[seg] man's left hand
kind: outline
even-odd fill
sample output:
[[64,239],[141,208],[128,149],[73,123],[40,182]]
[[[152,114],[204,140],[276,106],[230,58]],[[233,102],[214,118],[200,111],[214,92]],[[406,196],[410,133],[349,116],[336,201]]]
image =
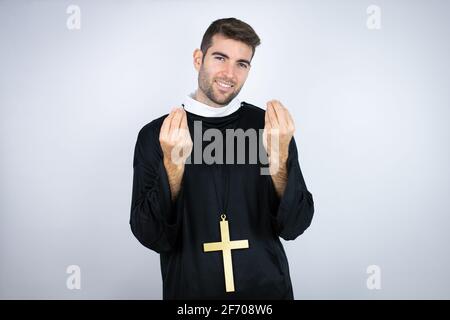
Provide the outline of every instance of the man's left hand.
[[[295,132],[295,127],[293,119],[287,109],[277,100],[271,100],[267,102],[267,106],[265,114],[265,125],[263,135],[263,144],[267,152],[271,165],[275,162],[278,165],[284,166],[287,160],[289,149],[289,144]],[[278,140],[278,145],[274,145],[272,144]]]

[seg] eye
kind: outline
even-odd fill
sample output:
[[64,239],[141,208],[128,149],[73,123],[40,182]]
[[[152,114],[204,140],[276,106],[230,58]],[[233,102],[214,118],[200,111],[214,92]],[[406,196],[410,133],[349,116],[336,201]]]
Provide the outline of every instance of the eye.
[[224,58],[220,56],[216,56],[215,59],[222,61],[224,60]]
[[243,68],[248,68],[247,64],[243,63],[239,63],[239,66]]

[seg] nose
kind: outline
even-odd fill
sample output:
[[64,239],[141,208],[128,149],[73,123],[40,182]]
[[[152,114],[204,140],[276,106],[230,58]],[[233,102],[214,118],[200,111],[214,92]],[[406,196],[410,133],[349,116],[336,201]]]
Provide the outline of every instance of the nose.
[[224,73],[224,75],[228,78],[226,79],[233,80],[234,78],[234,65],[231,63],[229,62],[225,64]]

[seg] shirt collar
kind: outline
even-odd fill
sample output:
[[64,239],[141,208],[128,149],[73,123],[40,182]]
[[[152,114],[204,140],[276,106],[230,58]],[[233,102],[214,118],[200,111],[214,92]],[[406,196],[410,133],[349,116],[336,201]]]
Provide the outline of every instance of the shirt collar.
[[209,117],[223,117],[228,115],[238,110],[241,106],[241,102],[235,97],[230,103],[225,106],[221,107],[212,107],[205,104],[194,99],[195,95],[194,93],[190,93],[190,94],[186,96],[183,105],[185,110],[189,112],[200,116]]

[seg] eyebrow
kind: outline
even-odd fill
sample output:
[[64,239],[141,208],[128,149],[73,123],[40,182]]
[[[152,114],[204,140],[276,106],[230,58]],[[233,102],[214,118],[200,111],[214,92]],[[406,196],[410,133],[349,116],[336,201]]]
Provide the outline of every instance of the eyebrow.
[[[215,52],[214,52],[210,55],[220,55],[228,59],[230,59],[228,58],[230,57],[225,54],[217,51]],[[250,66],[251,65],[250,61],[249,61],[245,59],[240,59],[236,61],[238,62],[242,62],[246,63]]]

